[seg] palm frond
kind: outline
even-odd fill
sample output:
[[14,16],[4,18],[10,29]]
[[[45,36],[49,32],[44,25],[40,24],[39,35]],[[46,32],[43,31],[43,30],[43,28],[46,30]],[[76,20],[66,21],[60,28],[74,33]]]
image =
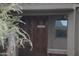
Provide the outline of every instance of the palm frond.
[[[8,12],[11,13],[9,12],[14,11],[15,13],[15,10],[18,14],[22,13],[21,9],[22,9],[19,5],[15,4],[0,4],[0,45],[4,47],[2,48],[4,48],[6,41],[6,39],[10,36],[8,35],[12,32],[10,31],[14,31],[17,35],[16,36],[16,42],[17,46],[18,44],[24,47],[23,43],[24,45],[24,41],[31,43],[31,47],[32,45],[29,34],[23,30],[23,29],[16,25],[19,25],[20,22],[24,24],[26,23],[24,22],[21,20],[20,21],[21,15],[20,17],[18,16],[13,16],[12,14],[8,14]],[[20,31],[21,29],[22,31],[23,32]],[[27,36],[26,37],[26,35],[27,35]],[[21,37],[20,38],[20,36],[21,36]]]

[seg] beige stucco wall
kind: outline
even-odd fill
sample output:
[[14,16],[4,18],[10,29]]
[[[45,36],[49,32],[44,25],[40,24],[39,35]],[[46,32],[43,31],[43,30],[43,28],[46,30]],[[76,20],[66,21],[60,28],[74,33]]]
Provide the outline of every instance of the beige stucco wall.
[[75,50],[73,49],[75,49],[74,45],[75,37],[75,14],[73,10],[70,14],[69,12],[68,18],[69,22],[68,20],[68,33],[67,37],[68,35],[67,42],[67,47],[68,55],[72,55],[71,56],[75,55],[74,52],[75,54]]

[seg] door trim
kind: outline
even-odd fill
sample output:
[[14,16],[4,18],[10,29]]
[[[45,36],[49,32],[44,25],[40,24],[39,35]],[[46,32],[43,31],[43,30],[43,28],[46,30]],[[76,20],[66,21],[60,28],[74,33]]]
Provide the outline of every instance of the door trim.
[[61,54],[67,54],[67,50],[61,49],[48,49],[48,51],[46,52],[50,53]]

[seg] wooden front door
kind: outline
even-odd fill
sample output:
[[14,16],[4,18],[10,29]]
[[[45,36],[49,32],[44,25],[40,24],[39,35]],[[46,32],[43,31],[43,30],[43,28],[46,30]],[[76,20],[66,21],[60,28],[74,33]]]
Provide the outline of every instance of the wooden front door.
[[[37,56],[43,56],[47,55],[47,48],[48,34],[48,27],[47,29],[48,23],[48,16],[24,16],[24,19],[26,23],[26,24],[27,25],[22,27],[25,28],[25,29],[29,34],[31,38],[33,45],[32,55]],[[26,28],[26,26],[27,26],[27,27]]]

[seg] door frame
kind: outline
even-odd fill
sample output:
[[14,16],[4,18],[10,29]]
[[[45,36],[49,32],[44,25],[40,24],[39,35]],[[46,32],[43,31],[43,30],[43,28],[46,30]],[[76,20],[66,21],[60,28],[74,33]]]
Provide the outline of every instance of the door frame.
[[[23,10],[25,12],[22,14],[20,14],[25,16],[25,15],[27,16],[27,15],[33,15],[34,16],[35,15],[36,16],[36,15],[68,15],[68,31],[67,32],[69,33],[67,35],[68,37],[67,37],[67,52],[66,52],[68,56],[74,56],[75,55],[75,50],[74,47],[75,47],[74,39],[75,40],[75,33],[74,32],[75,32],[75,12],[73,11],[73,9],[71,9],[69,10],[69,9],[65,9],[67,11],[66,13],[62,12],[64,9],[61,9],[61,12],[59,11],[58,13],[57,10],[59,10],[57,9],[56,12],[53,13],[53,12],[52,13],[48,12],[48,10],[47,11],[48,13],[45,12],[45,13],[39,13],[39,11],[38,10],[36,10],[37,13],[35,13],[31,10],[30,11],[32,11],[31,13],[29,11],[28,14],[26,12],[27,12],[27,10]],[[44,12],[45,10],[39,10],[41,11]],[[70,24],[70,23],[72,23]],[[73,30],[71,31],[71,30]],[[53,11],[53,10],[52,11]]]

